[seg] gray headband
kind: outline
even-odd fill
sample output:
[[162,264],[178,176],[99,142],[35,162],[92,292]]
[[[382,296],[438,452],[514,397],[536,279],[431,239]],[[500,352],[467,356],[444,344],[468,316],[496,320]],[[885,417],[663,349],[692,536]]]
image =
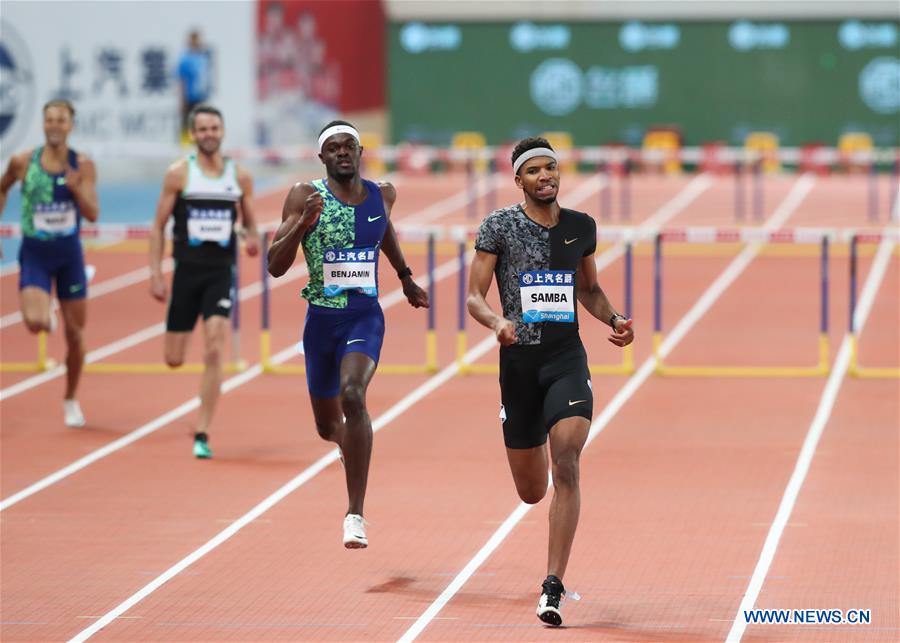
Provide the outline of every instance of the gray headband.
[[542,148],[534,148],[525,152],[517,158],[513,165],[514,174],[517,174],[519,169],[524,162],[538,156],[546,156],[558,162],[558,158],[554,151],[548,148],[540,147]]

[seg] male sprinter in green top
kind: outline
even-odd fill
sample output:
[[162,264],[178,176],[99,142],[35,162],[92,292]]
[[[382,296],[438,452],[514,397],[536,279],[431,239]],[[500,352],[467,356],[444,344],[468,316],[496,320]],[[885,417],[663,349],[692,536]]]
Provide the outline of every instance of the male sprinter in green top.
[[427,294],[413,281],[389,217],[397,194],[391,183],[376,183],[360,178],[359,169],[362,150],[358,131],[346,121],[333,121],[323,128],[318,139],[319,157],[326,169],[327,178],[294,185],[285,201],[282,221],[269,252],[269,273],[278,278],[290,268],[302,243],[310,277],[302,295],[309,303],[303,338],[308,386],[318,433],[323,439],[337,443],[344,461],[349,502],[343,525],[343,541],[346,548],[364,548],[368,544],[363,517],[363,509],[372,444],[372,427],[365,400],[366,390],[378,364],[384,332],[384,316],[378,301],[378,259],[382,249],[402,282],[403,291],[412,307],[428,307]]
[[94,223],[99,215],[95,164],[89,159],[68,147],[68,137],[72,130],[75,110],[69,100],[51,100],[43,107],[45,145],[14,155],[0,181],[0,214],[5,207],[8,191],[18,181],[22,181],[22,208],[21,225],[23,237],[19,253],[20,275],[19,282],[22,317],[28,330],[33,333],[51,330],[51,281],[56,280],[56,292],[63,318],[66,345],[66,387],[63,404],[65,425],[71,427],[84,427],[85,419],[75,396],[84,362],[83,332],[86,320],[87,279],[79,234],[82,217]]
[[224,133],[224,121],[220,111],[208,105],[197,105],[188,116],[189,132],[197,147],[196,152],[173,163],[166,172],[150,240],[151,295],[160,301],[166,301],[167,291],[161,268],[164,243],[164,228],[169,218],[173,217],[173,255],[176,263],[166,323],[164,354],[166,363],[174,369],[184,362],[189,339],[199,315],[203,317],[204,341],[204,370],[200,390],[200,413],[194,436],[193,455],[203,460],[212,457],[207,434],[219,395],[228,323],[234,297],[232,273],[235,268],[236,248],[235,224],[240,216],[246,236],[246,250],[251,257],[258,253],[258,240],[253,207],[253,180],[249,172],[223,155],[220,148]]
[[[530,505],[542,500],[548,488],[548,436],[554,493],[550,509],[548,568],[537,610],[538,617],[550,626],[562,625],[560,602],[565,592],[562,584],[580,512],[579,457],[590,430],[593,399],[586,354],[578,330],[576,298],[588,313],[613,327],[608,340],[619,347],[633,342],[632,321],[617,313],[598,284],[595,262],[596,224],[587,214],[561,207],[557,201],[559,174],[556,154],[544,138],[526,138],[513,149],[512,162],[516,186],[523,190],[523,202],[491,212],[482,222],[475,243],[476,255],[472,264],[467,305],[471,316],[496,333],[500,348],[501,421],[508,460],[519,498]],[[503,315],[492,310],[485,297],[496,275]]]

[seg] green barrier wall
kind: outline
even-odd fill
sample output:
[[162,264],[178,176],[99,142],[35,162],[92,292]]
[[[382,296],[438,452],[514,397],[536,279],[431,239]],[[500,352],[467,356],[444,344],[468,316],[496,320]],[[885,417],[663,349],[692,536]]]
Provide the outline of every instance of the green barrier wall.
[[897,21],[762,22],[496,23],[393,23],[389,29],[389,102],[392,140],[447,144],[455,130],[481,130],[492,145],[546,130],[568,130],[579,146],[616,142],[637,145],[647,127],[670,124],[680,128],[687,146],[717,140],[739,145],[748,131],[774,131],[785,146],[817,141],[833,145],[845,131],[866,131],[881,146],[897,146],[900,115],[900,57]]

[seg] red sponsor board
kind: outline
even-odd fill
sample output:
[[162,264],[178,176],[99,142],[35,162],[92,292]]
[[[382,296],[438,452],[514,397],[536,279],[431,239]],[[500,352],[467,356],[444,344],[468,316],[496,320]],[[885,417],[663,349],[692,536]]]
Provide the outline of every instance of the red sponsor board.
[[384,107],[385,18],[381,0],[259,0],[257,15],[257,83],[259,99],[264,102],[285,95],[301,95],[303,99],[342,113],[378,109]]

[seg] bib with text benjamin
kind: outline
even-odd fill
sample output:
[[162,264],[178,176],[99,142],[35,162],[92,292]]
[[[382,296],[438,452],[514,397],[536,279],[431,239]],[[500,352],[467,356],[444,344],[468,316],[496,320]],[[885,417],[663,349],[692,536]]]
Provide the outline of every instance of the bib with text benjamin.
[[548,270],[523,272],[519,273],[519,282],[524,323],[533,323],[549,321],[554,322],[575,322],[574,285],[574,271],[560,271]]
[[345,291],[357,291],[372,297],[377,297],[375,266],[376,248],[354,248],[352,249],[327,249],[323,255],[323,278],[324,294],[329,297],[334,297]]

